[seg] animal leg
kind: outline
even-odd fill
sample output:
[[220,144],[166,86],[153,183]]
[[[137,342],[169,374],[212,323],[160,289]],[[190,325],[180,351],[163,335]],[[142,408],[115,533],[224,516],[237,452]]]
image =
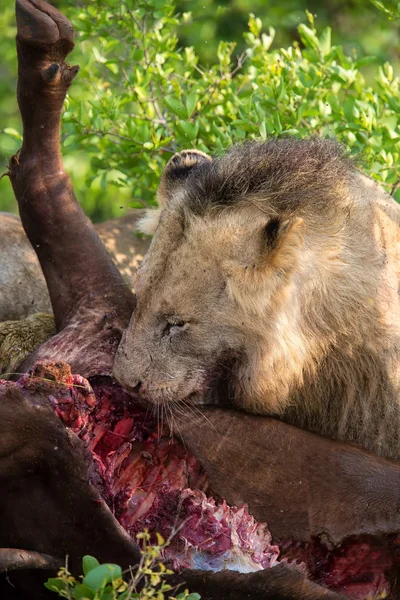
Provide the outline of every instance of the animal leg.
[[67,18],[56,9],[42,0],[16,0],[18,69],[18,101],[23,123],[23,141],[22,150],[10,160],[10,176],[25,231],[37,254],[46,279],[55,316],[57,331],[61,330],[77,318],[82,321],[95,310],[103,317],[106,312],[113,312],[112,321],[126,325],[134,307],[134,297],[123,281],[91,224],[76,201],[69,176],[64,172],[60,146],[60,119],[65,96],[79,68],[70,66],[64,60],[74,46],[73,29]]
[[69,66],[65,59],[74,46],[72,25],[60,12],[42,0],[16,0],[18,71],[18,101],[23,123],[23,148],[10,161],[9,172],[24,228],[36,252],[45,276],[54,313],[57,331],[63,331],[62,339],[56,336],[44,344],[21,367],[24,371],[40,358],[64,359],[70,363],[74,370],[85,376],[110,372],[116,347],[134,309],[135,299],[111,260],[93,227],[76,201],[69,176],[64,172],[60,146],[60,117],[65,96],[79,68]]
[[186,578],[191,590],[200,593],[202,600],[242,600],[246,599],[269,600],[346,600],[345,596],[328,590],[310,581],[305,574],[295,568],[282,564],[273,568],[253,573],[245,574],[224,570],[214,574],[204,571],[187,571],[182,574]]

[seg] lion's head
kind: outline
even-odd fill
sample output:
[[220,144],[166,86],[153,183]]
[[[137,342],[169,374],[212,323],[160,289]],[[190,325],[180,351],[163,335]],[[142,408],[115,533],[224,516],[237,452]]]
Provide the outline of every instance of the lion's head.
[[160,209],[149,219],[156,231],[137,281],[137,307],[117,353],[114,372],[117,379],[130,390],[135,389],[152,405],[212,401],[222,397],[251,412],[280,415],[287,421],[337,438],[353,440],[388,455],[394,452],[390,432],[399,426],[399,365],[400,314],[397,259],[399,207],[370,180],[355,170],[336,142],[320,140],[284,140],[238,145],[215,160],[195,151],[185,151],[173,157],[165,169],[159,191]]
[[[361,270],[354,267],[351,282],[345,275],[353,245],[356,253],[366,234],[359,228],[355,233],[350,216],[352,168],[342,149],[335,142],[318,140],[283,140],[264,143],[251,142],[234,147],[222,157],[211,159],[199,151],[185,151],[174,156],[167,165],[159,189],[159,208],[148,221],[156,231],[137,281],[137,307],[119,348],[115,364],[115,376],[126,388],[138,390],[149,402],[156,403],[200,398],[224,372],[238,401],[246,408],[256,412],[281,413],[290,400],[293,391],[301,385],[330,347],[346,335],[346,329],[358,327],[355,337],[361,339],[363,324],[356,325],[365,293],[371,293],[365,259]],[[365,301],[367,314],[372,306]],[[371,264],[377,258],[369,256]]]

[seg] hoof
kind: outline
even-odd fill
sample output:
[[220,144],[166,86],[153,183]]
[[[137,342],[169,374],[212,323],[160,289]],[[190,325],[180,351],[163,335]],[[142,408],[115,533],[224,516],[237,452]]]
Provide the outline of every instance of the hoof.
[[49,46],[61,41],[66,45],[67,54],[73,47],[74,30],[68,19],[58,10],[43,0],[16,0],[17,37],[19,41],[28,45],[45,49]]

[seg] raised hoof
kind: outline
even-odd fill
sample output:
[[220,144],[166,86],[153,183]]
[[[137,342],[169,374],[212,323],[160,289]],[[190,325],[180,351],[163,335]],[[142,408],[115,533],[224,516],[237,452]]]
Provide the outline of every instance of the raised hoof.
[[61,41],[65,44],[66,53],[70,52],[74,45],[74,31],[72,26],[68,19],[58,10],[43,0],[16,0],[17,37],[19,41],[32,46],[45,49],[49,46]]

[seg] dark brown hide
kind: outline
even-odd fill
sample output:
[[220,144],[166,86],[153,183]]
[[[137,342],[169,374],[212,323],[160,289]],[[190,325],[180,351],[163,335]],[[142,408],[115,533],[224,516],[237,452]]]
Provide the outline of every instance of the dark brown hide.
[[[78,437],[69,434],[49,406],[42,403],[40,397],[30,397],[28,401],[14,383],[0,388],[0,512],[7,518],[0,530],[0,547],[31,550],[60,558],[64,563],[65,555],[69,554],[71,568],[76,572],[81,571],[81,559],[84,554],[91,553],[102,556],[102,560],[120,562],[126,567],[137,562],[139,555],[138,548],[117,522],[102,500],[88,482],[87,468],[83,460]],[[0,553],[0,571],[4,570],[5,563],[11,571],[10,555],[5,556]],[[42,586],[33,593],[41,592]]]
[[211,490],[233,505],[248,504],[251,512],[259,522],[267,521],[274,540],[294,539],[305,542],[318,535],[336,546],[349,536],[393,534],[400,531],[400,464],[376,456],[351,445],[332,441],[285,424],[274,419],[248,415],[234,411],[210,408],[204,411],[205,419],[198,417],[193,423],[193,414],[187,421],[180,418],[178,427],[185,444],[202,464],[209,478]]
[[[344,596],[323,589],[319,586],[310,582],[305,575],[296,569],[280,565],[268,572],[272,575],[267,582],[264,575],[269,571],[261,571],[250,575],[246,575],[234,572],[224,571],[217,573],[211,578],[207,576],[207,572],[198,572],[192,571],[187,578],[192,590],[196,590],[201,596],[201,600],[235,600],[240,596],[240,600],[261,600],[265,598],[276,600],[346,600]],[[239,596],[236,591],[240,590]],[[183,573],[184,577],[188,573]]]

